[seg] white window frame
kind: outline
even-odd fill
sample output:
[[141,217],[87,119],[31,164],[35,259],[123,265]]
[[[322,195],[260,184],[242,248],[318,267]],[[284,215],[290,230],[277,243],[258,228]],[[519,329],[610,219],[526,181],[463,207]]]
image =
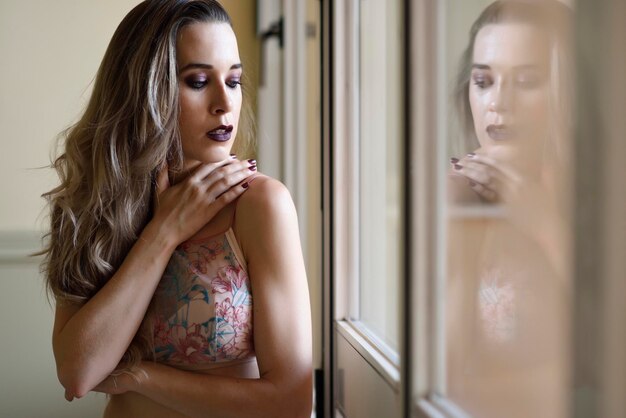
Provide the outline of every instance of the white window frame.
[[[409,18],[412,23],[409,27],[409,111],[407,116],[411,122],[409,127],[410,143],[409,157],[412,165],[408,179],[410,191],[408,207],[414,217],[409,234],[411,267],[409,286],[411,302],[409,306],[410,324],[408,329],[410,364],[408,373],[411,377],[408,390],[411,398],[411,416],[418,418],[470,418],[469,414],[446,397],[446,345],[445,336],[446,288],[446,228],[448,216],[473,216],[473,208],[462,208],[459,213],[451,213],[447,205],[445,191],[445,181],[447,146],[446,142],[447,134],[449,103],[446,99],[445,55],[437,52],[446,46],[446,17],[445,2],[434,0],[424,0],[419,2],[409,2]],[[499,216],[499,208],[488,211],[490,215]],[[481,207],[480,215],[485,216],[485,210]]]
[[[360,307],[359,220],[359,143],[360,139],[359,100],[360,79],[359,72],[359,4],[361,0],[346,0],[332,3],[333,21],[333,52],[331,74],[335,88],[331,99],[334,112],[332,131],[335,138],[332,151],[335,158],[333,185],[334,190],[332,211],[334,220],[333,241],[336,245],[333,265],[334,289],[336,302],[332,330],[342,336],[385,381],[398,396],[402,390],[400,356],[378,337],[369,332],[361,322],[350,319],[359,317]],[[337,158],[341,158],[341,162],[336,164]]]
[[466,413],[445,396],[445,272],[445,218],[446,210],[444,174],[446,169],[444,165],[446,151],[446,120],[448,101],[441,98],[445,88],[444,57],[438,52],[445,43],[445,14],[444,3],[434,0],[409,2],[409,17],[412,23],[409,27],[409,110],[408,117],[410,121],[410,160],[413,165],[408,179],[410,190],[409,210],[414,216],[410,229],[411,255],[411,294],[409,340],[411,363],[409,392],[413,398],[411,415],[417,418],[469,418]]
[[335,3],[335,29],[345,28],[345,32],[336,29],[336,52],[334,60],[335,68],[334,78],[337,86],[342,86],[336,90],[334,107],[338,116],[335,122],[335,134],[347,141],[335,141],[335,155],[341,157],[341,164],[335,174],[335,216],[337,228],[336,242],[338,246],[336,260],[335,277],[344,277],[348,280],[338,280],[338,294],[341,308],[336,311],[337,330],[349,339],[358,352],[381,374],[396,391],[400,390],[400,356],[378,337],[374,335],[361,323],[352,319],[360,317],[360,269],[359,256],[360,228],[359,205],[360,200],[359,185],[360,126],[359,111],[360,98],[359,19],[360,13],[359,4],[361,0],[347,0]]

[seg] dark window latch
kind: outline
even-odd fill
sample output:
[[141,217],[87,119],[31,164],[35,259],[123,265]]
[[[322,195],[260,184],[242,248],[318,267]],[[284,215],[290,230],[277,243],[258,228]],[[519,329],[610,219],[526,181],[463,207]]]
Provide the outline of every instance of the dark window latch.
[[265,86],[266,82],[265,78],[266,54],[266,41],[271,38],[276,37],[278,38],[279,46],[282,50],[284,41],[283,21],[283,17],[280,17],[277,21],[270,25],[270,27],[265,31],[260,33],[261,43],[260,71],[259,78],[259,83],[261,87]]
[[274,37],[278,37],[279,41],[279,45],[282,50],[283,46],[283,19],[281,16],[278,21],[274,22],[268,29],[260,34],[261,40],[263,43],[270,38]]

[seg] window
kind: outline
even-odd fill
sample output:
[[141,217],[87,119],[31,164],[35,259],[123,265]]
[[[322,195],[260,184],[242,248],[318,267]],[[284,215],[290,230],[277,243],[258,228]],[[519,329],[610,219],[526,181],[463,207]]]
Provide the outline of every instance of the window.
[[358,223],[359,261],[358,304],[352,311],[368,332],[386,346],[396,359],[399,346],[399,287],[403,271],[402,267],[404,234],[402,225],[403,197],[403,155],[402,36],[399,11],[401,2],[396,0],[387,2],[365,1],[360,2],[358,70],[359,74],[358,127],[359,200]]
[[[570,249],[571,189],[570,138],[572,93],[570,29],[572,12],[559,2],[536,2],[498,8],[489,1],[447,1],[419,11],[432,20],[423,30],[419,60],[432,59],[432,65],[419,63],[438,83],[412,94],[433,94],[436,107],[432,115],[424,114],[423,99],[416,99],[418,119],[432,128],[416,127],[417,142],[435,159],[430,185],[421,180],[417,184],[432,188],[435,202],[425,223],[434,223],[437,249],[433,254],[421,253],[434,264],[429,273],[418,277],[431,298],[432,306],[416,308],[429,316],[430,332],[419,334],[422,351],[433,364],[428,380],[414,379],[420,400],[425,392],[430,406],[451,417],[467,415],[480,418],[544,416],[567,417],[570,364]],[[478,23],[475,38],[469,39],[470,28],[483,12],[484,24]],[[426,149],[426,140],[438,142]],[[419,164],[427,163],[423,156],[417,156]],[[415,193],[424,198],[423,190]]]

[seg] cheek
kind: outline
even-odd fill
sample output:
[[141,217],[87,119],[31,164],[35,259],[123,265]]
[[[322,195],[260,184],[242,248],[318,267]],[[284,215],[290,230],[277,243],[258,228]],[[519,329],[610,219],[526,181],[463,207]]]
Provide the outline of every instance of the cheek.
[[470,88],[469,97],[470,108],[474,125],[478,134],[484,124],[485,107],[485,95],[480,95],[471,89]]
[[544,130],[548,123],[549,117],[549,100],[545,91],[531,92],[521,95],[519,105],[520,103],[518,114],[521,122],[525,124],[527,129],[535,131]]
[[196,100],[195,100],[187,94],[183,93],[179,93],[179,105],[180,111],[178,119],[180,132],[184,137],[186,132],[193,131],[194,127],[194,123],[201,119],[197,117],[199,110],[199,105]]

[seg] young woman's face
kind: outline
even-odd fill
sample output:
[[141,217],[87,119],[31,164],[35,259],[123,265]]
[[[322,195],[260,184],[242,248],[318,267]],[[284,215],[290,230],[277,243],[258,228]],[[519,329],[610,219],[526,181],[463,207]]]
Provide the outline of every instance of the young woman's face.
[[475,41],[471,76],[469,90],[469,100],[476,134],[482,148],[488,148],[498,145],[510,145],[514,148],[530,151],[534,155],[541,150],[541,146],[546,138],[549,119],[549,50],[545,40],[537,28],[526,24],[507,23],[485,25],[478,33]]
[[242,69],[236,38],[232,28],[227,23],[205,23],[201,22],[186,26],[180,31],[177,43],[177,54],[180,112],[179,121],[185,169],[189,170],[202,163],[216,162],[228,158],[236,135],[242,103],[241,79]]

